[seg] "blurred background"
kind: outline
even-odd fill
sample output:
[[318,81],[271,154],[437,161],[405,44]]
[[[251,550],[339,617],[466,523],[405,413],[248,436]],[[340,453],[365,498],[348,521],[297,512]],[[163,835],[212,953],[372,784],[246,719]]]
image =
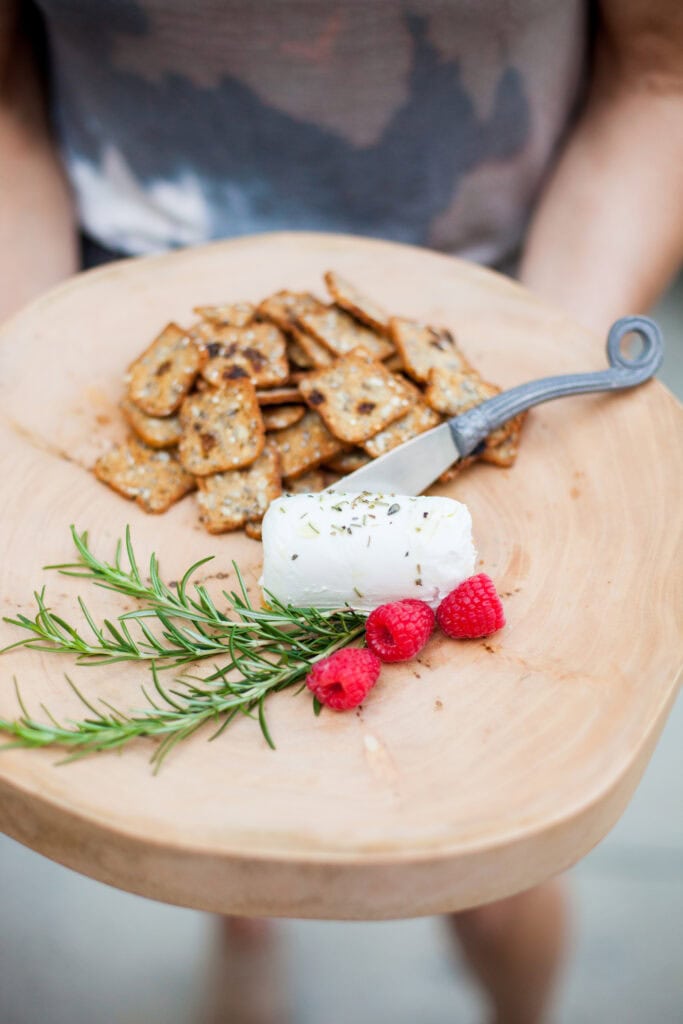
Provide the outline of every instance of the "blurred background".
[[[215,923],[204,914],[157,904],[85,879],[0,835],[0,1024],[193,1024],[200,1013],[215,936]],[[630,807],[608,837],[569,874],[574,898],[574,947],[558,1005],[558,1024],[641,1024],[645,1021],[667,1024],[683,1021],[683,819],[680,800],[683,771],[683,706],[679,700]],[[480,1024],[482,1007],[461,965],[454,960],[441,921],[425,920],[364,924],[289,921],[278,923],[290,985],[291,1020],[296,1024],[442,1024]],[[661,379],[683,399],[683,277],[679,278],[653,313],[664,329],[667,351]]]

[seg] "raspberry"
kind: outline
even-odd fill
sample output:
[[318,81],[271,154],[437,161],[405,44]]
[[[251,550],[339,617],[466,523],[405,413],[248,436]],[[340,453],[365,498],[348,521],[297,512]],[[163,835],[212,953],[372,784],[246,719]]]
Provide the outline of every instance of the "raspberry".
[[436,612],[436,619],[442,630],[451,637],[472,639],[486,636],[502,628],[505,624],[503,607],[493,582],[488,575],[482,573],[468,578],[443,599]]
[[314,664],[306,680],[306,684],[316,697],[320,703],[336,710],[346,710],[356,707],[362,702],[377,680],[381,669],[381,662],[372,652],[366,649],[348,648],[337,651],[325,659]]
[[366,641],[369,648],[384,662],[399,662],[411,659],[425,646],[434,628],[435,618],[433,610],[425,602],[415,599],[407,599],[383,605],[372,611],[368,618],[366,626]]

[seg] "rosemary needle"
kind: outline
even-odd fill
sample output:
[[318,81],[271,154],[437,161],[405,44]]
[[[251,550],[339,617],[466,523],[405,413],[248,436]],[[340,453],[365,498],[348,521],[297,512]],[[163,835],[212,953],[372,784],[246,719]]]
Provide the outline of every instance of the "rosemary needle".
[[[0,729],[13,738],[9,746],[59,746],[70,752],[67,761],[97,751],[121,748],[140,736],[159,740],[152,758],[156,770],[172,747],[212,720],[218,736],[239,713],[255,717],[268,744],[274,746],[266,721],[264,704],[268,695],[302,682],[311,664],[356,640],[364,632],[365,616],[347,609],[332,611],[287,606],[268,594],[268,608],[253,607],[238,567],[233,563],[238,586],[237,591],[222,591],[225,609],[218,608],[204,585],[191,578],[211,557],[193,563],[174,587],[162,581],[157,555],[152,554],[146,578],[140,572],[128,527],[111,563],[98,559],[91,550],[87,532],[81,533],[70,527],[78,561],[45,567],[135,599],[139,607],[98,624],[82,597],[76,599],[83,622],[77,627],[49,609],[44,588],[35,592],[36,613],[33,619],[21,613],[5,620],[29,634],[3,650],[24,646],[45,652],[75,654],[78,665],[134,661],[148,664],[155,695],[141,687],[146,707],[124,713],[103,702],[90,702],[67,676],[67,681],[89,714],[81,720],[59,723],[45,707],[46,723],[31,717],[16,688],[22,715],[14,721],[0,719]],[[160,683],[159,669],[185,667],[211,657],[214,669],[204,676],[182,674],[167,688]]]

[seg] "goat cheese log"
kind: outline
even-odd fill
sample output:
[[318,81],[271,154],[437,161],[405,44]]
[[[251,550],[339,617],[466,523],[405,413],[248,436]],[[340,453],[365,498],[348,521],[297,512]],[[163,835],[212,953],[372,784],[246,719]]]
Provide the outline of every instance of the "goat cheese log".
[[384,603],[407,598],[418,598],[435,607],[456,586],[473,574],[476,560],[470,511],[464,504],[446,497],[386,495],[368,493],[354,494],[326,491],[322,493],[286,495],[271,502],[262,524],[263,560],[262,585],[266,602],[270,593],[284,604],[325,609],[349,607],[367,612]]

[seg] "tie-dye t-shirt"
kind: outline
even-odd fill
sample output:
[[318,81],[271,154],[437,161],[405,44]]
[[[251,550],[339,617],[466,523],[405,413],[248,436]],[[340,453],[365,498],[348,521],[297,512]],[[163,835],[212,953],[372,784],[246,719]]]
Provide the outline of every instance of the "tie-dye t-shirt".
[[139,253],[254,232],[293,229],[350,232],[427,245],[490,263],[501,259],[519,244],[532,204],[573,112],[582,80],[586,45],[585,0],[212,0],[38,0],[45,15],[51,56],[55,125],[85,231],[100,244],[122,252]]

